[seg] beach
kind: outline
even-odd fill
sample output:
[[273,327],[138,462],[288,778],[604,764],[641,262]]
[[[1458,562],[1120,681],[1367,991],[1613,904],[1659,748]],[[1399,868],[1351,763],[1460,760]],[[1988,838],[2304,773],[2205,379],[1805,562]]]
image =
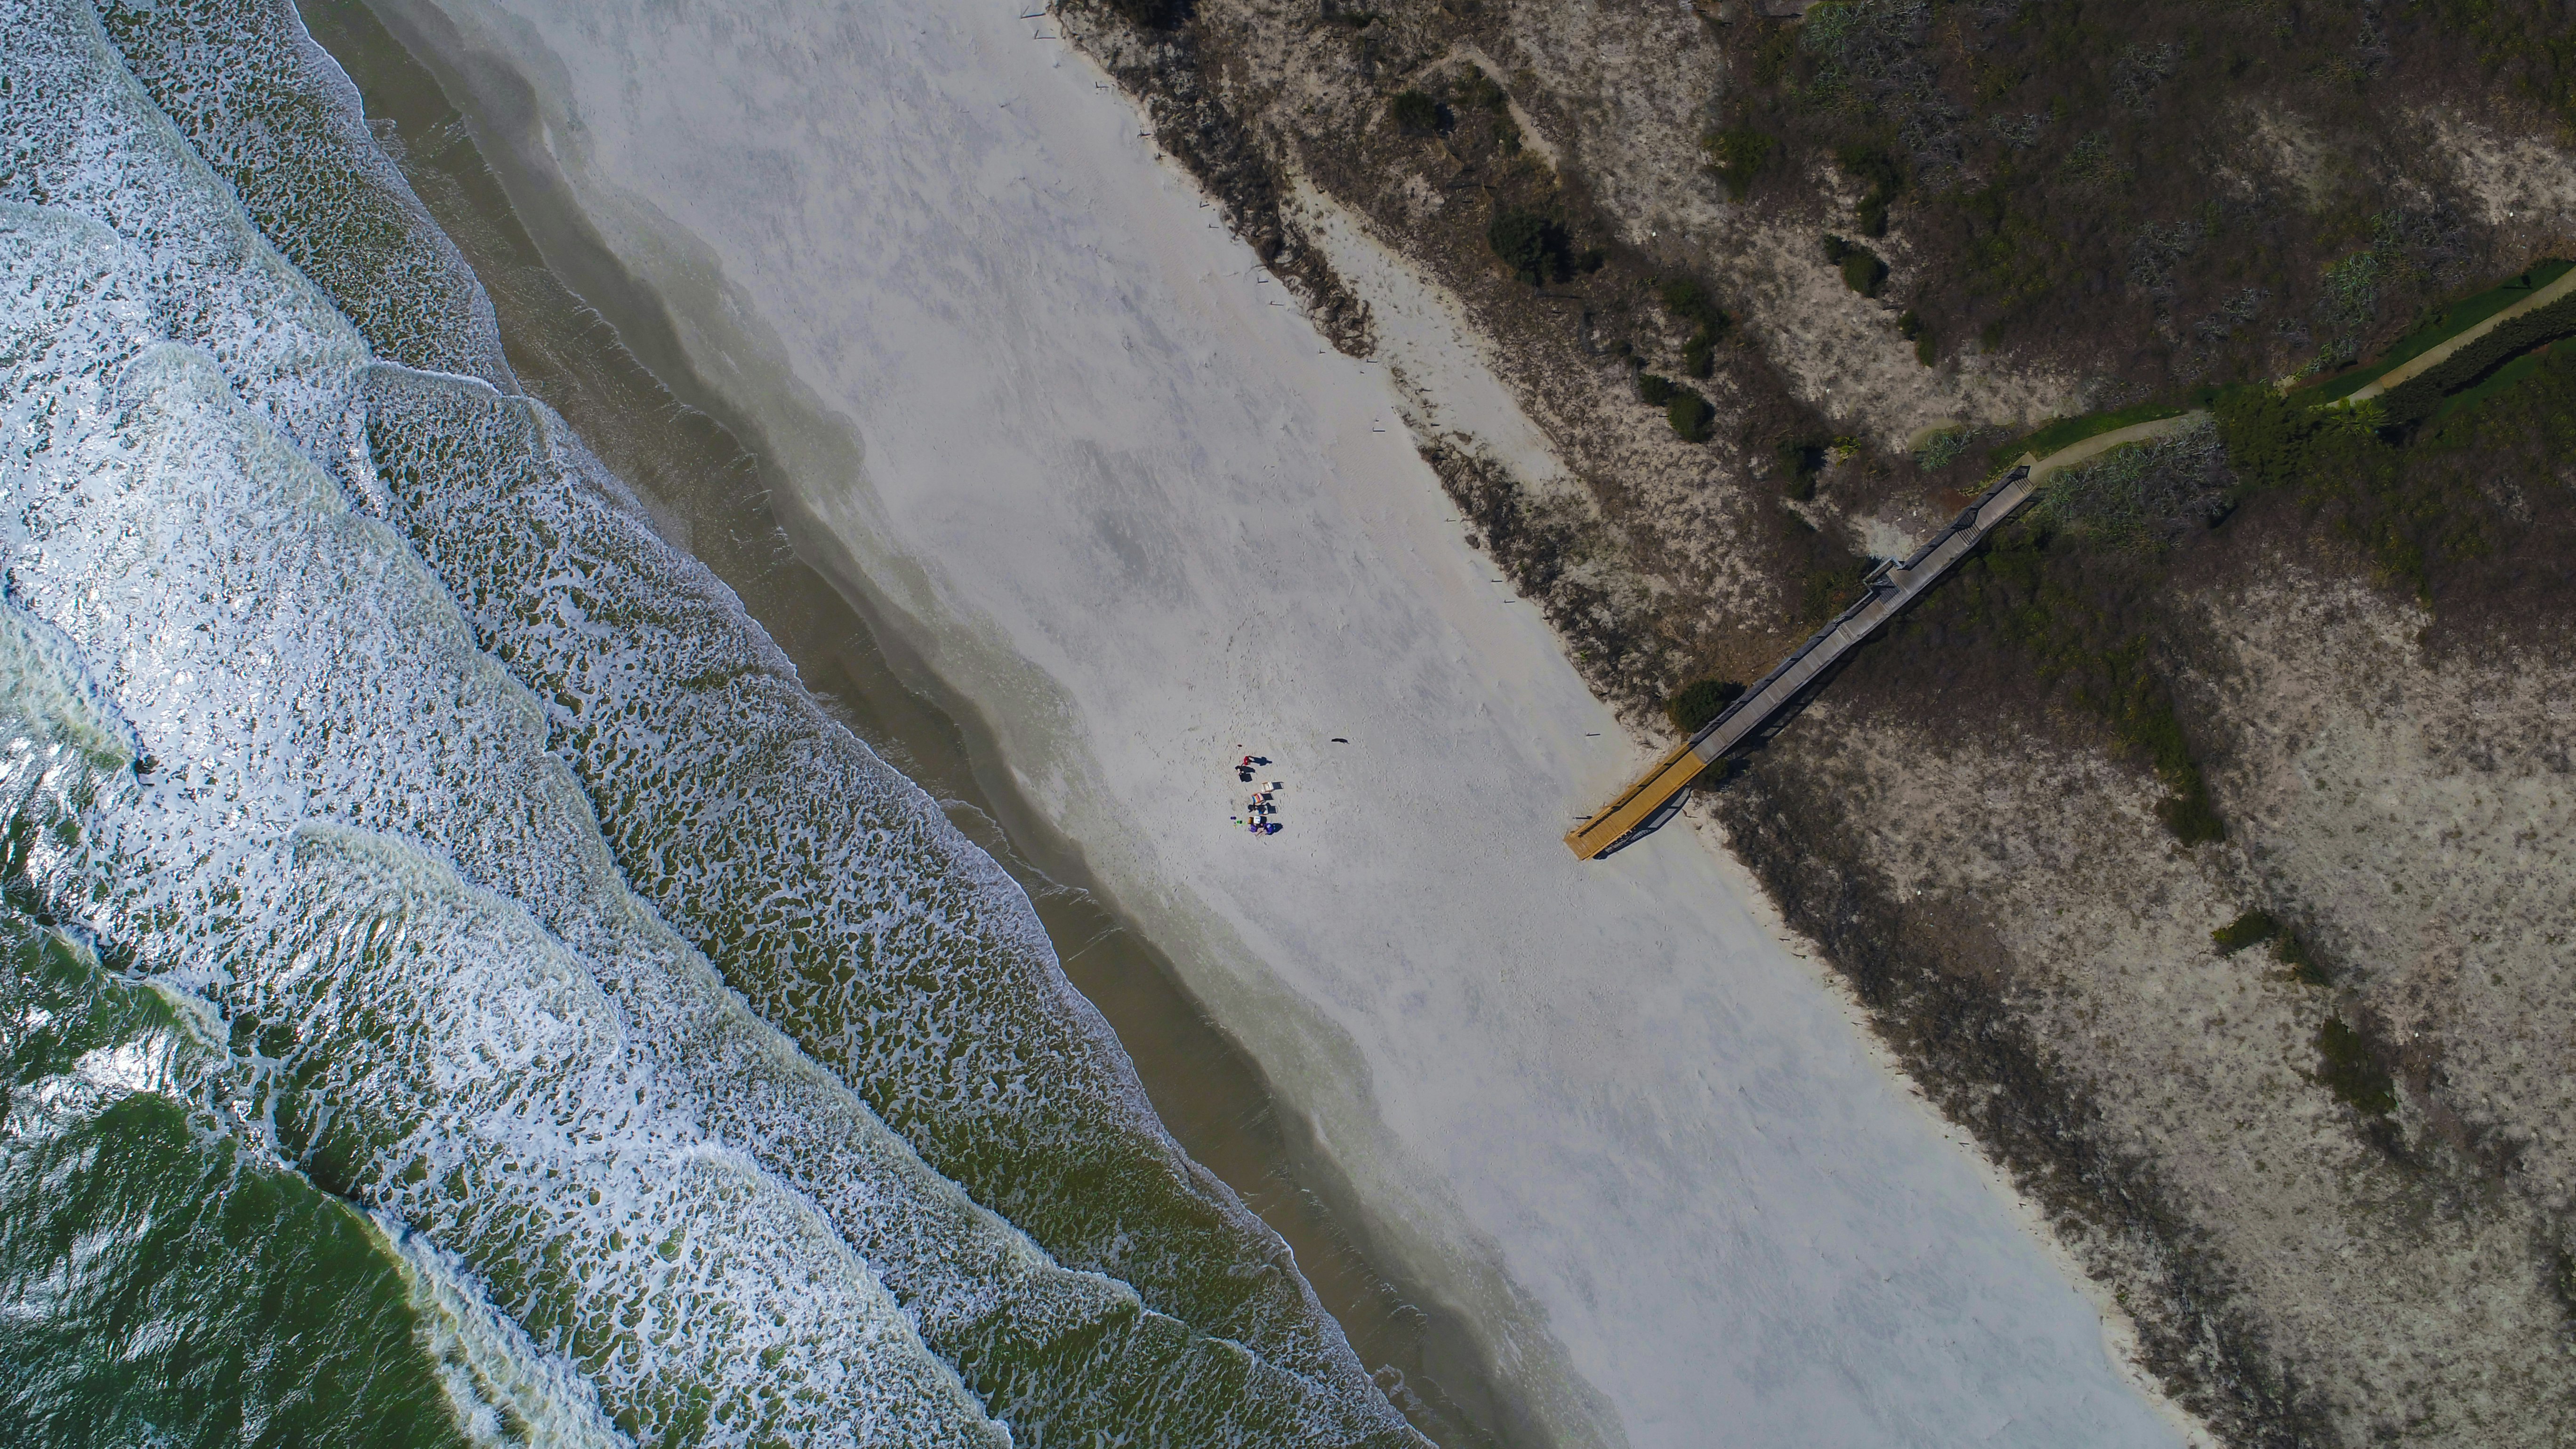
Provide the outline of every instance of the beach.
[[[800,6],[569,6],[549,0],[384,0],[375,7],[517,163],[513,202],[588,230],[624,275],[574,281],[629,333],[619,307],[656,307],[680,356],[777,468],[779,511],[897,647],[971,708],[1020,796],[1261,1069],[1306,1169],[1368,1256],[1434,1305],[1499,1388],[1484,1412],[1516,1443],[2173,1443],[2175,1432],[2106,1348],[2103,1320],[1989,1173],[1878,1060],[1812,962],[1797,960],[1713,843],[1677,827],[1604,863],[1577,863],[1558,836],[1627,778],[1644,750],[1578,680],[1553,633],[1462,537],[1383,365],[1333,354],[1178,170],[1160,162],[1134,109],[1040,17],[991,3],[811,14]],[[1472,349],[1444,343],[1411,354],[1455,369],[1453,420],[1495,430],[1498,386],[1476,383]],[[1282,832],[1246,831],[1238,759],[1265,756]],[[1506,456],[1535,469],[1530,435],[1507,429]]]

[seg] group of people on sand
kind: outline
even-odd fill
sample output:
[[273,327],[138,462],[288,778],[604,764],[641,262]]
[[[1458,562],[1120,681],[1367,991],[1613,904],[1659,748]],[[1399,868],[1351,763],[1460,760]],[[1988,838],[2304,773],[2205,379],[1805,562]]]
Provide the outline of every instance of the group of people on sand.
[[[1247,825],[1250,833],[1257,836],[1275,835],[1282,829],[1281,823],[1274,818],[1277,808],[1273,800],[1273,792],[1284,788],[1283,782],[1272,780],[1266,789],[1256,790],[1245,806],[1243,814],[1231,818],[1234,823]],[[1271,762],[1268,758],[1246,754],[1236,768],[1240,783],[1253,783],[1255,767],[1267,767]]]

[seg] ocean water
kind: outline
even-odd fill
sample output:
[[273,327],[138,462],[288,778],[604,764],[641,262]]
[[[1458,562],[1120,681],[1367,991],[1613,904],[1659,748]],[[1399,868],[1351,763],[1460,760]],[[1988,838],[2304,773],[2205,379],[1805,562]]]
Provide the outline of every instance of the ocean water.
[[721,582],[656,537],[627,489],[512,379],[475,280],[372,143],[351,89],[285,5],[0,0],[0,519],[10,816],[7,1138],[0,1142],[0,1399],[48,1442],[1391,1443],[1410,1440],[1274,1237],[1162,1132],[1113,1036],[1064,978],[1024,894],[935,805],[824,713]]

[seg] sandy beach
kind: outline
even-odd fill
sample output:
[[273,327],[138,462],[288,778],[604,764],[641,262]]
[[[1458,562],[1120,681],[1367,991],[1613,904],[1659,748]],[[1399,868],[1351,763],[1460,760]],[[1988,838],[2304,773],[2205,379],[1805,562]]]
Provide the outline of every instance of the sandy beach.
[[[2177,1436],[2107,1352],[2102,1320],[1986,1172],[1877,1061],[1813,966],[1793,958],[1716,849],[1678,828],[1602,864],[1578,864],[1558,838],[1644,757],[1566,664],[1554,635],[1467,544],[1415,442],[1385,365],[1332,354],[1148,138],[1133,109],[1043,20],[994,1],[826,11],[778,3],[637,7],[542,0],[376,0],[379,12],[553,191],[512,200],[574,212],[668,314],[688,362],[778,461],[795,513],[884,625],[980,715],[1023,793],[1261,1067],[1333,1202],[1370,1254],[1474,1331],[1507,1401],[1490,1409],[1515,1438],[1570,1444],[2155,1444]],[[1415,368],[1447,367],[1448,424],[1491,432],[1520,467],[1547,466],[1468,346],[1415,333]],[[1241,756],[1267,756],[1282,832],[1257,838],[1241,825]]]

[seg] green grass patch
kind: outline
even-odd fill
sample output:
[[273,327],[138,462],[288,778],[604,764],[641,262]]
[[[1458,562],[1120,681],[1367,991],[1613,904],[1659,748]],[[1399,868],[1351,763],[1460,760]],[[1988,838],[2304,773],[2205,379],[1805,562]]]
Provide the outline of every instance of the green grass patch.
[[2382,376],[2529,297],[2576,268],[2576,262],[2550,258],[2503,283],[2447,306],[2376,359],[2291,393],[2292,400],[2303,406],[2320,406],[2343,399]]
[[2137,424],[2180,416],[2191,409],[2174,403],[2145,403],[2118,410],[2057,420],[2032,433],[1989,451],[1990,464],[1999,469],[2008,468],[2027,452],[2045,460],[2050,454],[2090,438]]
[[2509,362],[2479,384],[2447,398],[2425,421],[2428,426],[2476,405],[2537,374],[2546,359],[2572,348],[2570,343],[2562,341],[2545,345]]

